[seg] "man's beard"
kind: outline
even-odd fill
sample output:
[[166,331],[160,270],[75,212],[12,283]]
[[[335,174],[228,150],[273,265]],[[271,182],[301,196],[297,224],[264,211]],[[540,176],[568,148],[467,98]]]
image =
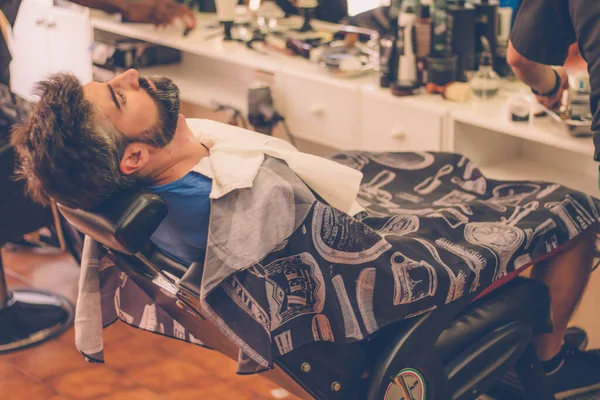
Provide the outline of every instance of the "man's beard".
[[156,147],[163,147],[170,143],[174,136],[177,128],[180,106],[180,97],[179,88],[175,85],[171,79],[163,76],[154,76],[150,80],[156,88],[151,87],[147,78],[139,77],[139,86],[146,91],[156,104],[158,109],[158,121],[156,125],[142,134],[144,141]]

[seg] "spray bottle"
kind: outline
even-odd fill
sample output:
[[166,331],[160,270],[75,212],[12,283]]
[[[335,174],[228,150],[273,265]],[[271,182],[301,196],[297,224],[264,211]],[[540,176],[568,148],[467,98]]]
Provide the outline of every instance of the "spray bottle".
[[411,91],[418,87],[418,81],[416,55],[414,49],[414,33],[415,23],[417,19],[416,8],[411,5],[405,3],[398,19],[399,32],[398,49],[398,61],[397,70],[396,87],[404,91]]

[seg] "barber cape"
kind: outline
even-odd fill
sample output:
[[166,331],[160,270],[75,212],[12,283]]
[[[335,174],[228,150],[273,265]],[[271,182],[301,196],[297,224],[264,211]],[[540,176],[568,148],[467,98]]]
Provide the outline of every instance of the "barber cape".
[[[600,220],[600,202],[591,196],[552,183],[533,181],[499,181],[487,178],[472,161],[458,154],[425,152],[386,153],[348,152],[335,155],[332,160],[353,170],[301,153],[282,141],[208,121],[190,121],[190,126],[212,153],[193,169],[214,178],[206,255],[200,277],[189,273],[181,279],[199,289],[199,311],[239,348],[238,372],[248,374],[271,368],[279,357],[316,342],[350,343],[362,340],[387,325],[425,313],[466,296],[476,295],[554,252]],[[164,309],[164,302],[156,301],[106,257],[102,257],[101,247],[86,237],[76,321],[76,340],[78,348],[93,361],[103,361],[102,327],[118,319],[143,329],[198,344],[198,338]],[[351,216],[355,198],[366,211]]]
[[[209,120],[187,119],[188,125],[198,140],[210,149],[210,155],[201,159],[192,170],[213,179],[209,238],[201,296],[206,296],[230,275],[255,263],[294,232],[316,199],[307,186],[328,204],[351,215],[363,211],[356,199],[362,177],[361,172],[333,161],[301,152],[286,141],[237,127]],[[114,307],[119,318],[133,324],[133,318],[126,312],[122,287],[112,279],[111,290],[100,290],[100,271],[108,267],[97,242],[86,236],[83,253],[75,325],[77,348],[92,361],[103,361],[103,327],[111,323],[115,316],[103,314],[105,310],[113,308],[111,293],[115,293]],[[207,307],[205,311],[218,323],[219,317]],[[270,168],[263,168],[266,157],[278,160],[269,162]],[[146,297],[141,291],[134,298]],[[106,303],[101,305],[100,292]],[[262,356],[262,364],[269,364]]]

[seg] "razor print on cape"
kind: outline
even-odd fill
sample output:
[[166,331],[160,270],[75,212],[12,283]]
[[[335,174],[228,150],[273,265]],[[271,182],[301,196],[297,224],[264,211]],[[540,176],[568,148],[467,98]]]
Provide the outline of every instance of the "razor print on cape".
[[428,177],[420,183],[414,187],[414,191],[419,194],[423,195],[427,195],[432,193],[439,188],[442,183],[441,179],[445,176],[453,172],[454,168],[452,165],[447,164],[438,170],[435,175]]

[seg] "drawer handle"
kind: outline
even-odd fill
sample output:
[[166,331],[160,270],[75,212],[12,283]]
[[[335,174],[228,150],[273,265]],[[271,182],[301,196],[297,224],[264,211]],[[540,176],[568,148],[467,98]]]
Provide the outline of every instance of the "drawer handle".
[[46,22],[47,21],[43,18],[40,18],[35,21],[35,24],[39,26],[45,24]]
[[312,114],[319,117],[324,115],[325,113],[325,109],[324,107],[320,105],[315,105],[317,106],[312,106],[310,110]]
[[402,140],[404,140],[406,137],[406,133],[403,127],[396,127],[392,129],[392,131],[391,135],[393,139]]

